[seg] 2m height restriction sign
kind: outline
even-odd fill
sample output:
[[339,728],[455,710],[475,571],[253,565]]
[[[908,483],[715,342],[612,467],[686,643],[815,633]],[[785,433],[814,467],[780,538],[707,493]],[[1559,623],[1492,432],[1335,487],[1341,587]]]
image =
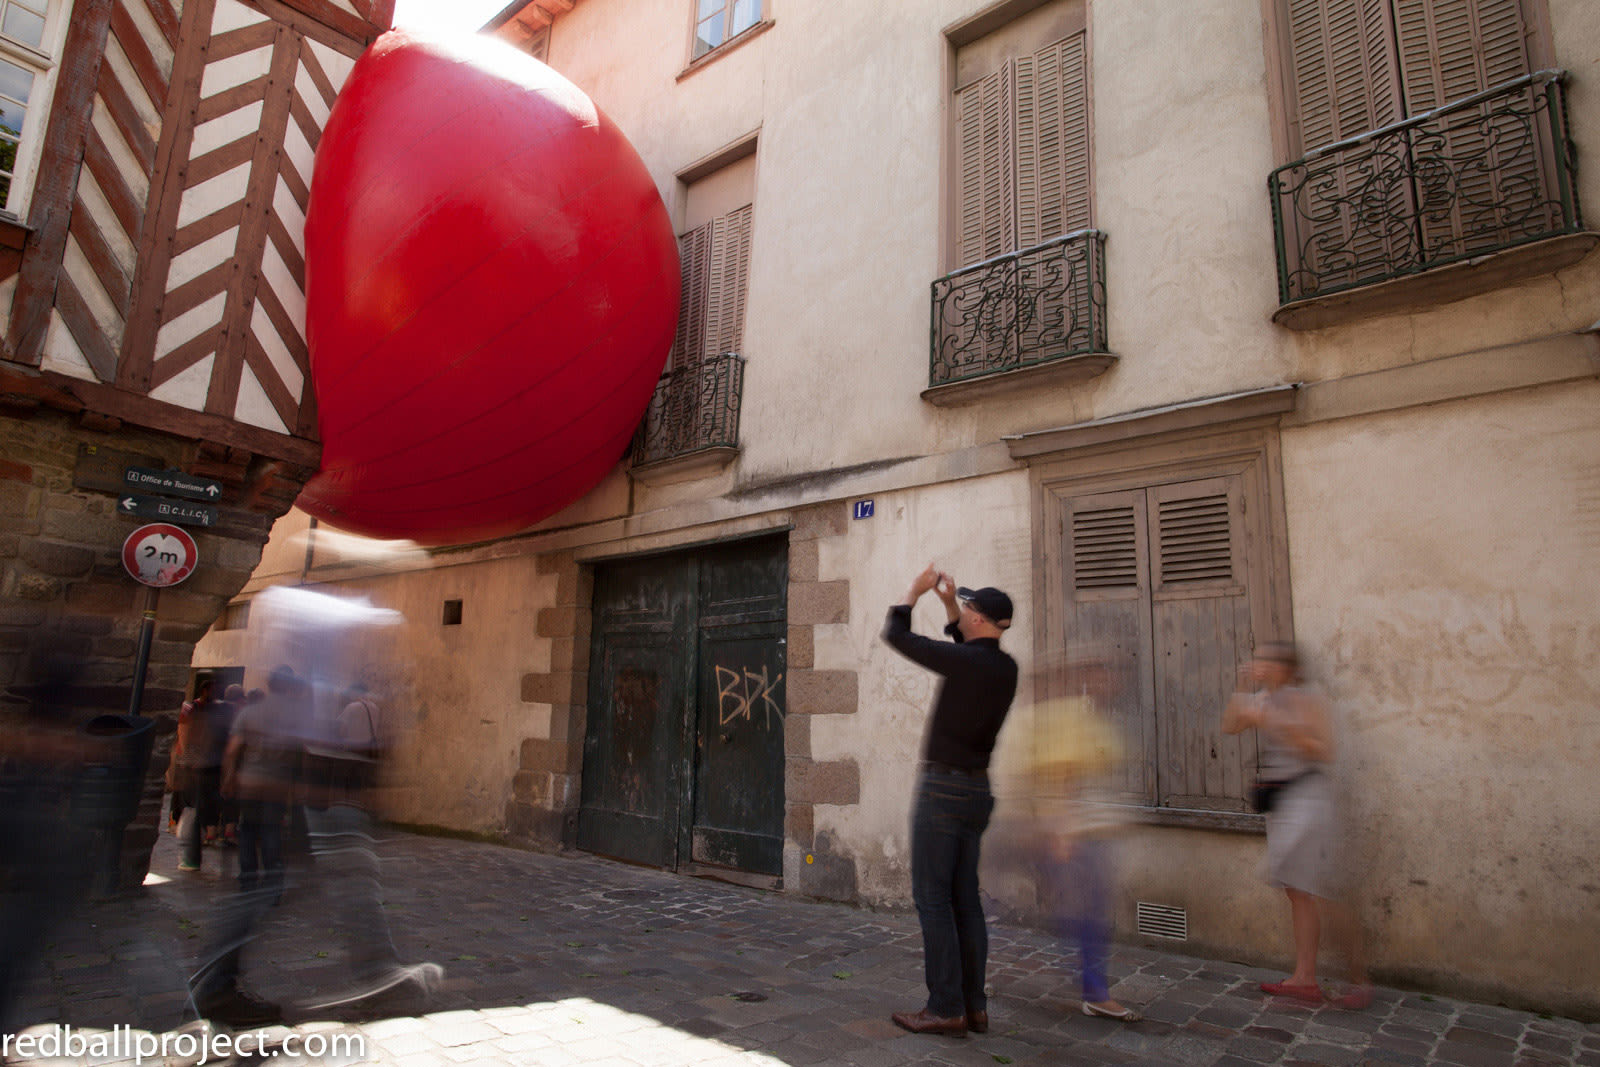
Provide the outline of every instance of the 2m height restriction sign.
[[154,523],[139,527],[128,536],[122,550],[122,561],[129,574],[142,584],[156,588],[162,588],[178,584],[191,574],[197,562],[197,547],[192,537],[180,527],[165,523]]

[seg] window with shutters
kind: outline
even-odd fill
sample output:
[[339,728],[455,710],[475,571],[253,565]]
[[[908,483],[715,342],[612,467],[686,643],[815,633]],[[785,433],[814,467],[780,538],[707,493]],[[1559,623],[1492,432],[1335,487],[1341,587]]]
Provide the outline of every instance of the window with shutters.
[[62,5],[44,0],[0,0],[0,208],[18,219],[26,214],[33,175],[39,159],[51,82],[64,21]]
[[1033,468],[1039,511],[1037,550],[1045,595],[1039,608],[1034,662],[1048,665],[1034,692],[1040,702],[1074,695],[1071,666],[1090,658],[1106,668],[1105,717],[1118,728],[1126,758],[1110,782],[1108,798],[1146,810],[1146,817],[1160,821],[1259,830],[1246,802],[1258,756],[1254,734],[1227,736],[1220,731],[1220,714],[1233,688],[1236,670],[1258,642],[1292,635],[1288,604],[1288,567],[1277,434],[1269,419],[1224,432],[1168,431],[1085,455],[1081,444],[1064,444],[1064,452],[1023,453]]
[[[970,41],[951,35],[956,48],[950,136],[949,273],[932,284],[933,339],[928,400],[939,400],[938,387],[1105,350],[1102,240],[1091,224],[1089,78],[1085,12],[1082,2],[1048,3]],[[1085,369],[1098,374],[1105,362]]]
[[[1552,69],[1541,0],[1270,0],[1277,55],[1269,57],[1279,86],[1280,140],[1286,163],[1270,177],[1278,242],[1280,302],[1287,305],[1427,272],[1582,232],[1566,130],[1562,75]],[[1563,241],[1586,252],[1594,241]],[[1444,290],[1444,299],[1467,295]]]
[[737,449],[744,355],[744,328],[752,233],[755,156],[750,153],[687,186],[684,230],[678,237],[682,275],[679,320],[667,367],[653,397],[636,445],[635,462],[640,467],[692,456],[727,461]]

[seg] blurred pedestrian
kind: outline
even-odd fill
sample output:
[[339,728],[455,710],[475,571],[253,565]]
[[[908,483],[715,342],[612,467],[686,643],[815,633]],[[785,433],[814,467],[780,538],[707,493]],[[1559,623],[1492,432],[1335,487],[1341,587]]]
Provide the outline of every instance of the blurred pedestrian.
[[[927,1000],[920,1011],[894,1013],[891,1020],[906,1030],[959,1037],[989,1029],[985,985],[988,938],[980,897],[979,866],[981,839],[994,808],[987,771],[997,735],[1010,709],[1017,685],[1018,669],[1015,660],[1000,648],[1000,638],[1012,620],[1011,598],[997,588],[959,589],[952,578],[929,564],[913,581],[904,601],[890,608],[882,639],[903,655],[941,676],[925,738],[913,814],[911,845],[913,897],[922,929]],[[946,607],[948,641],[939,641],[911,631],[912,610],[922,595],[933,590]]]
[[90,835],[73,814],[74,788],[89,754],[85,735],[77,728],[72,705],[76,666],[63,658],[44,664],[36,683],[11,687],[0,702],[0,1038],[12,1033],[20,1021],[15,1014],[28,980],[53,932],[87,896],[92,876]]
[[235,1026],[261,1026],[281,1019],[281,1008],[246,991],[240,984],[241,956],[267,909],[276,903],[284,890],[283,829],[285,814],[295,791],[309,711],[309,688],[288,666],[279,666],[269,675],[268,692],[262,702],[246,703],[234,719],[223,757],[222,794],[238,805],[239,878],[237,890],[218,907],[213,930],[191,986],[197,1013],[210,1020]]
[[306,813],[316,877],[322,891],[330,896],[345,939],[350,983],[343,989],[305,1006],[318,1009],[355,1002],[410,981],[427,993],[442,979],[443,969],[436,964],[401,965],[383,909],[376,832],[375,805],[383,761],[389,746],[389,726],[379,702],[360,684],[355,684],[338,700],[335,713],[314,726],[305,753],[305,785]]
[[1295,952],[1294,971],[1283,981],[1261,983],[1262,992],[1320,1005],[1325,997],[1315,975],[1324,916],[1347,961],[1350,986],[1344,993],[1328,998],[1340,1006],[1357,1010],[1369,1005],[1373,995],[1366,971],[1359,925],[1352,911],[1341,901],[1343,875],[1338,854],[1339,834],[1334,783],[1329,772],[1335,753],[1329,706],[1320,689],[1303,681],[1299,652],[1292,643],[1268,642],[1257,649],[1254,659],[1239,668],[1236,690],[1223,711],[1222,730],[1229,735],[1255,728],[1260,746],[1255,805],[1266,817],[1268,882],[1284,891],[1289,904]]
[[179,823],[181,851],[179,869],[185,871],[199,871],[208,827],[215,829],[220,815],[222,759],[232,722],[233,707],[215,698],[213,677],[203,676],[196,683],[194,697],[180,713],[176,759],[179,779],[184,788],[185,816]]
[[1139,1021],[1141,1013],[1111,998],[1108,967],[1112,930],[1112,902],[1115,883],[1115,837],[1122,824],[1119,805],[1105,802],[1109,776],[1122,764],[1123,741],[1106,715],[1111,697],[1111,671],[1098,652],[1081,650],[1052,677],[1040,675],[1035,690],[1057,694],[1036,706],[1028,786],[1042,902],[1062,939],[1074,941],[1079,949],[1083,1014],[1127,1022]]

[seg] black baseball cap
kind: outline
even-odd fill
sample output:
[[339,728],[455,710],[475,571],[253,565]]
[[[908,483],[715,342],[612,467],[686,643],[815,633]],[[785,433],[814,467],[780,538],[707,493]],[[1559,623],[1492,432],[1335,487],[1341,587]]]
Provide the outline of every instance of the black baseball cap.
[[968,602],[979,612],[1003,629],[1009,627],[1013,612],[1013,605],[1009,596],[997,588],[986,587],[975,590],[963,587],[957,589],[957,599]]

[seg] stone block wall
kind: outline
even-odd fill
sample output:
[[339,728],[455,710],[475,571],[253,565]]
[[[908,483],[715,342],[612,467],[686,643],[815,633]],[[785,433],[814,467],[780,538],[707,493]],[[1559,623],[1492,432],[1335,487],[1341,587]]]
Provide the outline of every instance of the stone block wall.
[[811,726],[818,715],[854,715],[858,708],[858,684],[855,670],[819,668],[815,660],[816,627],[848,623],[850,607],[850,582],[821,574],[822,547],[831,540],[844,538],[848,520],[846,502],[834,502],[796,511],[789,546],[787,714],[786,719],[786,764],[785,889],[821,899],[855,901],[859,895],[855,860],[837,850],[832,835],[815,830],[816,805],[854,805],[860,803],[860,775],[856,760],[817,760],[811,746]]
[[551,705],[548,737],[524,739],[506,817],[507,835],[520,844],[543,849],[574,847],[576,842],[586,711],[593,588],[592,569],[578,563],[570,553],[557,553],[538,557],[536,574],[557,576],[555,604],[538,612],[537,635],[551,641],[550,670],[524,674],[521,680],[522,702]]
[[[143,881],[158,827],[162,788],[176,712],[187,692],[193,647],[252,574],[275,519],[289,508],[310,471],[230,448],[119,424],[117,420],[0,400],[0,603],[0,734],[15,738],[36,728],[41,686],[48,682],[66,725],[75,726],[96,715],[129,711],[141,627],[147,610],[153,607],[151,642],[140,708],[157,719],[158,736],[148,770],[139,814],[124,837],[121,885],[128,889]],[[216,526],[192,529],[200,556],[194,573],[182,584],[154,592],[135,582],[120,563],[123,543],[145,520],[118,514],[121,470],[128,463],[158,469],[175,469],[222,483]]]

